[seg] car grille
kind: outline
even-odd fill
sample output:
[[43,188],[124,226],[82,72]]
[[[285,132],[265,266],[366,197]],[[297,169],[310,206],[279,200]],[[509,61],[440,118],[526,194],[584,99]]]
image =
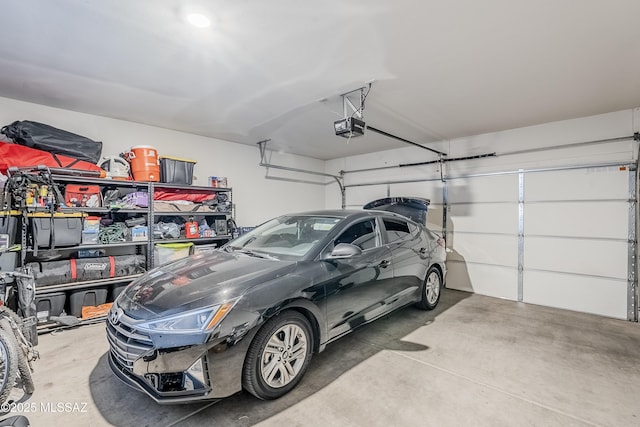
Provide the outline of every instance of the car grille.
[[132,372],[134,361],[143,355],[153,350],[153,344],[151,338],[147,335],[121,321],[114,325],[111,320],[107,320],[107,337],[111,348],[111,352],[117,362],[125,368]]

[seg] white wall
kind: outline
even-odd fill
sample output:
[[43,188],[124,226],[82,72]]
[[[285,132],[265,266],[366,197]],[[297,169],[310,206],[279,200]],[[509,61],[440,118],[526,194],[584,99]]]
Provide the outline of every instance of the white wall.
[[[232,189],[237,223],[241,226],[253,226],[275,216],[288,212],[324,208],[324,186],[304,184],[265,179],[265,169],[258,166],[260,159],[258,147],[245,145],[124,121],[70,111],[0,97],[0,125],[5,125],[17,120],[30,120],[44,123],[103,142],[103,156],[116,155],[136,145],[151,145],[158,149],[159,154],[197,160],[194,170],[195,180],[193,185],[207,185],[208,176],[226,176]],[[321,171],[325,168],[323,161],[298,156],[269,152],[270,160],[274,163]],[[273,171],[270,175],[291,176]]]
[[[447,219],[448,275],[447,283],[449,287],[512,300],[518,299],[519,280],[522,279],[522,301],[621,318],[627,318],[627,236],[629,220],[629,171],[610,167],[524,174],[524,199],[523,274],[519,274],[519,170],[624,162],[635,163],[638,146],[630,140],[551,149],[561,145],[629,136],[640,128],[640,109],[635,109],[452,140],[430,145],[455,157],[497,152],[497,157],[446,163],[446,175],[454,178],[447,181],[448,201]],[[356,208],[373,199],[388,196],[417,196],[429,198],[433,201],[427,225],[435,231],[442,231],[442,189],[439,165],[387,168],[375,171],[353,172],[348,171],[435,160],[435,155],[410,146],[400,149],[327,161],[326,173],[346,170],[347,206]],[[326,188],[327,208],[340,207],[340,193],[335,185]],[[488,173],[497,174],[455,179],[454,177]],[[384,184],[397,181],[420,181],[404,184]],[[513,154],[506,153],[533,149],[533,152]],[[377,183],[370,186],[358,186],[367,183]]]
[[[634,162],[638,145],[630,141],[585,145],[557,150],[547,149],[555,146],[631,135],[640,128],[640,109],[635,109],[446,141],[431,145],[456,157],[497,152],[497,157],[446,164],[448,196],[447,224],[449,256],[448,287],[516,300],[518,291],[518,174],[512,174],[454,179],[465,175],[612,162]],[[628,211],[625,199],[628,194],[628,172],[609,167],[589,170],[525,174],[523,301],[623,318],[626,307],[626,261],[625,226],[628,222]],[[340,208],[341,198],[337,184],[316,185],[265,178],[266,169],[259,167],[259,148],[160,128],[0,98],[0,124],[8,124],[16,120],[35,120],[104,142],[103,156],[115,155],[135,145],[145,144],[155,146],[160,154],[197,159],[194,185],[206,185],[209,175],[227,176],[233,189],[238,225],[254,225],[281,213],[323,208]],[[442,231],[443,203],[439,164],[362,172],[348,172],[345,177],[347,206],[359,208],[365,203],[379,197],[404,195],[426,197],[432,200],[428,224],[434,231]],[[323,162],[318,160],[273,152],[268,153],[269,163],[332,173],[434,160],[432,153],[413,147],[399,149]],[[270,177],[304,180],[318,183],[329,182],[327,178],[270,170]],[[538,148],[542,150],[516,155],[505,153]],[[374,182],[379,185],[354,186]]]

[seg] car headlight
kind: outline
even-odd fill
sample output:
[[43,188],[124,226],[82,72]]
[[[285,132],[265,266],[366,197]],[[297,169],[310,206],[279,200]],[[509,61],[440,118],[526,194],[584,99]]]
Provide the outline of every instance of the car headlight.
[[233,306],[236,301],[231,301],[223,304],[196,310],[189,311],[176,315],[140,323],[138,328],[154,332],[175,333],[192,333],[205,332],[210,330],[220,323]]

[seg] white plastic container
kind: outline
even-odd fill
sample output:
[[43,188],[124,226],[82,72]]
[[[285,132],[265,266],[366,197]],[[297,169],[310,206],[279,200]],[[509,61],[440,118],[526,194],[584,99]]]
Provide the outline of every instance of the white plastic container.
[[194,244],[190,242],[184,243],[160,243],[155,245],[154,252],[154,265],[157,266],[161,265],[184,258],[190,255]]

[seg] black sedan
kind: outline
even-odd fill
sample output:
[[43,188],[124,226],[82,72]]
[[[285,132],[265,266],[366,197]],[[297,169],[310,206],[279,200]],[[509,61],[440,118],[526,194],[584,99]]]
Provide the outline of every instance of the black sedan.
[[409,304],[428,310],[437,306],[445,276],[445,242],[422,225],[400,215],[382,211],[318,211],[277,217],[217,250],[198,254],[154,269],[130,284],[114,303],[107,320],[107,334],[110,345],[110,367],[120,379],[161,403],[171,403],[225,397],[244,389],[261,399],[276,399],[294,388],[304,375],[313,353],[322,351],[326,345],[362,325]]

